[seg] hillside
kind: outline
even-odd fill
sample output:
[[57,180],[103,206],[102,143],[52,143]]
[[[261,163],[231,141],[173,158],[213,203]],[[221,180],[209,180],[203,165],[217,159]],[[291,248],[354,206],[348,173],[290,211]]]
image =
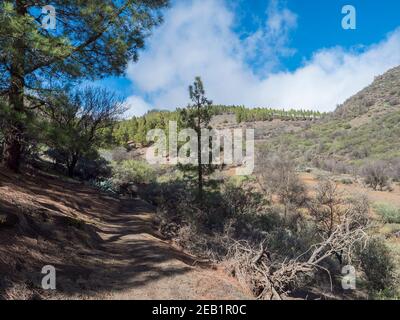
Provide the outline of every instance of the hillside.
[[346,101],[343,105],[339,106],[335,112],[319,122],[311,124],[305,129],[293,134],[284,134],[268,142],[265,147],[273,149],[285,148],[304,163],[317,163],[328,159],[358,166],[372,160],[393,160],[400,157],[400,69],[399,66],[376,78],[373,83]]
[[[396,67],[375,78],[374,82],[336,108],[334,113],[325,114],[309,111],[287,111],[263,108],[250,109],[242,107],[228,106],[213,106],[213,116],[210,124],[214,129],[254,128],[256,143],[272,150],[287,149],[295,157],[305,163],[317,164],[328,159],[358,166],[363,164],[370,160],[382,159],[389,160],[400,158],[400,99],[400,67]],[[146,129],[167,126],[169,120],[177,120],[179,112],[153,111],[144,116],[121,122],[113,132],[115,141],[123,146],[128,141],[144,143]]]
[[255,139],[258,143],[287,133],[294,133],[306,128],[312,122],[309,120],[289,120],[275,119],[264,121],[254,121],[242,122],[238,123],[237,119],[235,114],[223,114],[219,115],[214,115],[210,123],[210,126],[216,129],[229,129],[240,128],[247,129],[249,128],[254,129]]
[[[211,105],[208,111],[212,119],[210,125],[217,129],[244,127],[256,128],[256,139],[270,138],[285,132],[292,132],[299,128],[303,128],[307,122],[318,121],[326,115],[317,111],[305,110],[262,108],[249,108],[242,106]],[[104,133],[103,139],[110,145],[118,145],[123,146],[132,145],[141,146],[149,144],[146,138],[147,132],[152,129],[156,129],[168,130],[169,122],[175,120],[178,124],[178,128],[183,128],[182,117],[181,113],[183,109],[178,108],[174,111],[151,110],[144,115],[126,120],[117,121],[113,129]]]
[[378,116],[393,111],[393,109],[400,108],[400,66],[387,71],[385,74],[384,74],[375,78],[374,82],[372,84],[365,88],[355,95],[351,97],[341,105],[334,112],[335,116],[347,119],[351,119],[363,117],[364,119],[373,116]]

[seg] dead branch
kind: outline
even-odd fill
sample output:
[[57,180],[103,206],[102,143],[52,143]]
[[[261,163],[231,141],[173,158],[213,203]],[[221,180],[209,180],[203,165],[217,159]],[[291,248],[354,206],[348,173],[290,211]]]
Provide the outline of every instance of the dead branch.
[[287,260],[285,259],[281,262],[272,260],[265,245],[265,241],[260,245],[260,249],[256,250],[246,241],[242,241],[230,240],[234,243],[229,250],[229,254],[235,274],[241,283],[250,287],[254,295],[259,299],[280,299],[289,292],[291,288],[296,288],[302,275],[313,275],[316,271],[321,270],[325,271],[329,276],[331,284],[331,288],[333,287],[331,275],[328,269],[321,265],[325,260],[339,252],[351,256],[354,246],[358,243],[360,243],[368,237],[366,230],[367,226],[363,223],[359,223],[354,219],[358,216],[350,214],[338,225],[328,237],[319,243],[313,245],[305,252],[293,259]]

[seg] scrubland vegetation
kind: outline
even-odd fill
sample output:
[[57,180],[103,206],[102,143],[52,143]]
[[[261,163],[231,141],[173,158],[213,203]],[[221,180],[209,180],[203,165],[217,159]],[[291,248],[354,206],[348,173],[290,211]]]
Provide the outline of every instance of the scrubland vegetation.
[[[166,126],[166,120],[173,119],[200,132],[200,128],[206,126],[217,111],[206,98],[200,79],[196,79],[195,86],[190,88],[190,96],[194,103],[192,107],[174,112],[152,112],[141,118],[122,122],[116,118],[123,110],[123,105],[115,96],[103,90],[92,88],[76,91],[65,91],[48,97],[45,111],[37,114],[37,127],[32,128],[32,139],[26,141],[24,166],[32,166],[41,170],[58,172],[85,181],[95,189],[121,197],[144,199],[156,207],[159,230],[163,236],[191,254],[223,266],[227,273],[236,278],[253,297],[260,299],[284,299],[288,297],[359,298],[398,298],[398,269],[392,243],[387,240],[393,236],[393,232],[384,237],[378,229],[400,224],[399,209],[387,203],[372,204],[363,194],[343,193],[338,184],[349,185],[360,179],[365,189],[391,193],[397,180],[397,159],[378,160],[366,159],[362,164],[342,157],[329,167],[329,160],[322,160],[325,148],[315,149],[312,138],[322,143],[329,133],[317,134],[315,130],[352,130],[346,126],[337,126],[336,120],[319,120],[298,133],[282,136],[271,142],[270,147],[259,145],[255,171],[251,176],[240,178],[228,175],[225,167],[195,166],[191,169],[183,166],[151,165],[143,161],[142,144],[128,144],[129,135],[119,142],[109,137],[129,123],[129,131],[140,135],[145,129]],[[299,175],[299,169],[314,166],[336,173],[351,173],[351,178],[336,180],[330,174],[320,178],[314,187],[306,185]],[[342,267],[350,265],[356,269],[357,290],[347,291],[342,288]],[[305,143],[294,146],[299,137],[303,137]],[[334,154],[338,156],[344,154],[335,149]],[[130,127],[134,123],[143,125]]]
[[[379,221],[373,218],[368,200],[360,195],[343,194],[332,179],[322,179],[314,190],[309,190],[297,176],[295,164],[281,155],[269,155],[273,159],[280,159],[284,161],[267,161],[258,168],[264,174],[245,179],[222,178],[215,172],[206,179],[203,200],[199,201],[197,197],[197,181],[195,175],[185,174],[176,168],[158,168],[157,179],[139,188],[138,195],[157,207],[161,233],[191,253],[224,265],[227,271],[235,277],[256,297],[266,299],[280,299],[286,295],[299,296],[306,291],[317,296],[336,297],[343,296],[356,298],[385,296],[396,297],[396,277],[394,259],[384,240],[374,231]],[[349,263],[357,269],[359,290],[349,294],[341,289],[341,268]],[[144,170],[141,165],[135,169],[139,177]],[[125,172],[128,177],[133,167]],[[384,222],[395,222],[385,218]]]
[[[60,33],[51,34],[37,27],[37,18],[20,2],[0,4],[0,73],[0,157],[5,171],[13,173],[18,181],[27,172],[32,176],[45,172],[57,181],[70,181],[90,187],[95,197],[112,202],[123,199],[142,199],[154,206],[156,213],[152,218],[158,221],[158,231],[168,240],[199,259],[223,266],[226,272],[237,280],[251,297],[262,299],[310,298],[355,299],[399,299],[400,233],[400,208],[388,202],[373,203],[360,192],[343,192],[343,186],[384,194],[397,193],[400,180],[400,92],[398,88],[399,68],[392,70],[329,115],[315,111],[214,105],[207,97],[199,77],[189,89],[188,106],[171,111],[154,110],[141,117],[124,120],[120,118],[125,110],[123,100],[114,93],[97,87],[81,85],[83,81],[122,74],[128,61],[137,59],[137,52],[149,31],[160,22],[160,11],[166,4],[166,0],[149,1],[127,1],[123,7],[120,2],[96,1],[85,10],[76,10],[82,1],[55,1],[61,9],[58,18],[65,25]],[[289,132],[278,131],[257,143],[256,168],[252,176],[237,178],[230,174],[231,166],[204,166],[199,159],[194,166],[150,165],[143,160],[143,154],[150,143],[146,139],[147,131],[157,128],[168,131],[169,120],[177,121],[178,128],[190,128],[199,134],[202,128],[209,128],[214,116],[227,114],[235,115],[235,126],[256,126],[257,122],[279,121],[279,128],[299,121],[305,125]],[[59,225],[63,223],[74,229],[67,236],[75,235],[77,229],[88,234],[79,238],[99,237],[89,221],[59,217],[58,209],[53,206],[35,212],[44,224],[49,218],[46,212],[51,211]],[[0,213],[0,232],[18,229],[18,223],[31,224],[43,232],[24,212],[20,223],[13,212]],[[342,268],[349,265],[356,269],[356,286],[355,290],[344,290]],[[314,186],[307,185],[299,174],[316,170],[323,173]],[[16,212],[27,210],[9,198],[6,203]],[[73,206],[81,210],[89,209],[74,202]],[[31,186],[30,193],[41,192]],[[52,197],[61,197],[59,189]],[[6,201],[0,198],[0,210]],[[63,246],[70,245],[65,237]],[[52,232],[45,230],[44,237]]]

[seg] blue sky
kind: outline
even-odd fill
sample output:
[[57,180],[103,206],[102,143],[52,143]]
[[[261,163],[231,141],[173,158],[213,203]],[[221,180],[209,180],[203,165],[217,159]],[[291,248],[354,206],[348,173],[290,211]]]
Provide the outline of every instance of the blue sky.
[[[153,31],[137,63],[129,63],[125,77],[104,79],[101,83],[123,95],[130,107],[127,116],[140,115],[152,108],[173,109],[188,102],[187,87],[196,75],[202,76],[208,95],[215,103],[234,104],[244,104],[248,106],[266,106],[284,108],[308,108],[331,112],[340,103],[370,83],[375,76],[400,63],[400,1],[390,0],[241,0],[236,1],[220,0],[175,0],[165,12],[165,23]],[[341,12],[343,5],[352,5],[356,8],[357,30],[344,30],[341,25],[343,16]]]
[[[284,1],[280,1],[281,6],[285,6],[297,15],[297,27],[290,33],[290,45],[298,50],[294,56],[283,60],[285,67],[292,70],[300,66],[304,58],[309,58],[317,49],[333,47],[339,45],[346,48],[361,45],[369,45],[380,41],[390,32],[400,26],[400,1],[392,0],[288,0]],[[257,21],[262,21],[266,19],[266,8],[270,1],[266,0],[252,0],[248,1],[241,1],[242,4],[237,8],[246,17],[237,27],[238,32],[243,29],[252,32],[257,26]],[[357,11],[357,30],[342,30],[341,23],[342,17],[341,10],[343,6],[348,4],[353,5]],[[257,18],[247,19],[253,15]]]

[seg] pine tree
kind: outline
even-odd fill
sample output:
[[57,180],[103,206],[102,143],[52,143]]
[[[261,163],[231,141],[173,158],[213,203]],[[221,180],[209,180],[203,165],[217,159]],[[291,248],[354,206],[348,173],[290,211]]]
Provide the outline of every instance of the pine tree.
[[205,95],[204,87],[200,77],[196,77],[194,84],[189,86],[189,93],[192,104],[189,104],[187,108],[181,111],[181,117],[182,121],[186,126],[195,130],[197,134],[197,142],[198,152],[197,156],[198,190],[198,198],[201,202],[203,198],[203,173],[204,165],[202,165],[201,156],[202,158],[202,147],[201,143],[202,139],[201,134],[201,129],[207,128],[211,119],[212,115],[212,101],[208,100]]
[[6,141],[4,153],[5,164],[14,171],[19,170],[24,134],[26,127],[25,123],[17,120],[26,113],[28,108],[34,108],[42,103],[38,98],[41,92],[66,82],[84,78],[94,79],[109,75],[117,75],[122,73],[130,59],[137,59],[137,52],[143,45],[144,39],[150,29],[160,21],[160,9],[166,5],[167,0],[54,0],[50,2],[56,10],[56,30],[48,30],[41,26],[43,15],[41,9],[48,4],[48,0],[7,0],[0,4],[0,89],[3,99],[7,100],[16,119],[12,125],[13,129]]

